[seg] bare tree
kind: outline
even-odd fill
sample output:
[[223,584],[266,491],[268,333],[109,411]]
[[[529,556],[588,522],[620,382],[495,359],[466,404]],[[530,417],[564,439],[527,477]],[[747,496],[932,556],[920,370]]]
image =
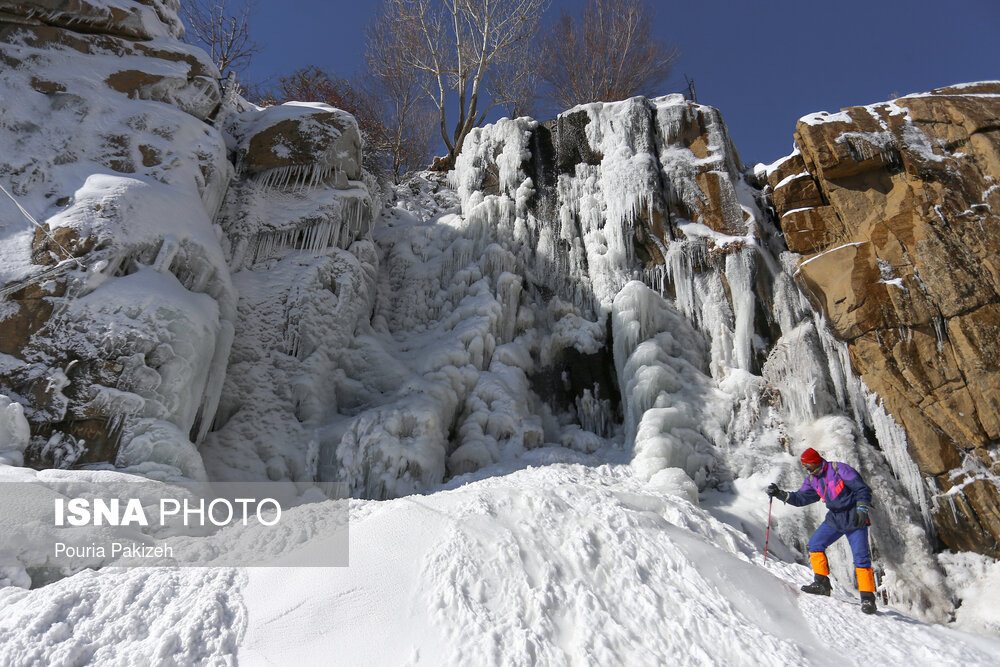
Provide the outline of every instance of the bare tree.
[[366,29],[367,45],[366,54],[368,92],[371,103],[368,111],[377,115],[384,132],[382,136],[383,142],[378,148],[388,156],[388,167],[397,185],[406,174],[428,163],[434,131],[434,113],[396,44],[397,40],[386,29],[390,24],[380,11]]
[[253,56],[262,50],[260,46],[250,38],[249,21],[255,7],[255,0],[243,0],[237,5],[227,4],[227,0],[184,0],[182,7],[182,17],[187,29],[186,37],[190,42],[204,47],[220,71],[222,78],[227,78],[231,72],[241,74],[249,65]]
[[679,54],[678,49],[653,36],[653,11],[646,0],[589,0],[578,24],[565,10],[541,41],[539,78],[547,85],[550,98],[563,109],[586,102],[622,100],[638,94],[654,94],[656,87],[666,80]]
[[426,167],[431,157],[435,132],[436,111],[424,99],[418,99],[416,104],[404,108],[394,90],[379,79],[371,78],[365,81],[370,85],[367,112],[377,118],[381,131],[372,143],[371,149],[377,153],[396,184],[402,182],[408,174]]
[[504,108],[511,118],[532,115],[538,96],[538,57],[536,40],[520,42],[511,52],[510,57],[498,63],[488,76],[487,82],[490,91]]
[[289,101],[322,102],[354,114],[361,104],[361,95],[356,84],[349,79],[335,76],[315,65],[308,65],[288,74],[280,77],[275,90],[265,93],[261,101],[267,104],[277,104]]
[[[452,164],[469,132],[484,121],[491,107],[513,103],[513,96],[523,92],[525,87],[511,84],[520,81],[532,67],[525,44],[534,38],[542,11],[548,6],[549,0],[386,0],[373,30],[385,36],[388,48],[395,52],[403,70],[411,73],[413,79],[437,110],[441,136],[448,150],[445,165]],[[457,95],[458,118],[450,132],[447,113],[452,94]],[[497,72],[504,72],[504,76],[492,76]]]

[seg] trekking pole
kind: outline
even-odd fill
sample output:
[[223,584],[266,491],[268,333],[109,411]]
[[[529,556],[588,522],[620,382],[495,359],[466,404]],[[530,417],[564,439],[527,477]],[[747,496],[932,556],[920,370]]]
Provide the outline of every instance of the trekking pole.
[[773,503],[773,495],[769,500],[769,508],[765,541],[764,562],[766,564],[768,544],[769,538],[769,532],[771,520],[771,510]]
[[868,536],[869,553],[872,561],[873,573],[876,589],[876,591],[884,604],[888,604],[888,592],[882,586],[882,582],[884,570],[880,562],[876,561],[875,547],[872,535],[871,527],[869,525]]

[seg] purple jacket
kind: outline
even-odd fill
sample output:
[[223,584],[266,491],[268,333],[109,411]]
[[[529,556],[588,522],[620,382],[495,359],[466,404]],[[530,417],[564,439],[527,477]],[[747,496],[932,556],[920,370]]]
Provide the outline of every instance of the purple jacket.
[[843,462],[824,461],[821,471],[818,476],[808,475],[799,490],[788,494],[787,503],[796,506],[804,506],[821,500],[826,503],[829,512],[826,519],[840,529],[845,530],[852,525],[855,505],[860,502],[871,504],[872,498],[871,489],[855,469]]

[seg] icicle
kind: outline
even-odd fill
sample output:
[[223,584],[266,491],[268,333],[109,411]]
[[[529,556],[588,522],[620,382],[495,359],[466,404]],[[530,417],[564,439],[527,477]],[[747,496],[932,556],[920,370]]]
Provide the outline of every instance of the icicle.
[[318,253],[328,248],[332,229],[332,225],[329,220],[326,220],[313,227],[313,232],[309,242],[309,249],[314,253]]
[[516,331],[516,324],[522,286],[521,278],[511,273],[502,273],[497,282],[497,292],[501,306],[501,314],[502,320],[499,325],[499,342],[504,343],[513,341]]
[[945,332],[945,325],[943,319],[939,315],[932,318],[933,327],[935,331],[937,352],[942,355],[944,351],[944,343],[946,335]]
[[333,231],[331,236],[332,242],[330,245],[342,249],[349,247],[351,239],[351,229],[349,224],[345,224],[344,219],[338,219],[334,224]]
[[[822,315],[816,311],[813,315],[814,327],[820,338],[821,345],[828,364],[828,372],[833,385],[836,400],[843,409],[848,407],[848,394],[846,383],[851,374],[850,370],[849,353],[844,345],[839,341],[835,339],[830,331]],[[855,408],[853,412],[856,421],[860,421],[860,412]],[[846,353],[847,365],[844,364]]]
[[699,321],[699,311],[696,302],[694,279],[694,269],[689,242],[683,241],[670,242],[666,259],[666,276],[675,287],[675,302],[678,309],[698,327]]
[[611,431],[611,427],[614,422],[613,413],[610,400],[596,398],[600,391],[600,385],[595,383],[592,394],[591,389],[584,389],[582,394],[575,398],[575,404],[581,428],[603,437],[608,437]]
[[216,275],[216,269],[211,263],[205,262],[200,266],[197,276],[192,285],[191,291],[197,293],[204,293],[207,285]]
[[252,180],[262,188],[268,188],[302,190],[313,189],[327,183],[331,174],[335,174],[335,187],[345,190],[348,186],[346,177],[340,178],[341,174],[333,165],[315,164],[308,164],[306,165],[287,165],[266,170],[255,175]]
[[734,334],[736,367],[742,370],[751,371],[752,338],[754,333],[753,324],[756,300],[752,282],[752,254],[754,250],[750,247],[745,247],[737,252],[729,253],[726,257],[726,276],[730,289],[735,320]]
[[324,223],[321,222],[311,225],[303,230],[297,243],[297,247],[301,248],[315,254],[316,253],[315,244],[316,238],[318,234],[318,227]]
[[260,234],[254,234],[253,239],[250,243],[250,247],[247,256],[251,258],[250,263],[252,264],[257,261],[257,254],[260,250]]
[[903,485],[913,503],[920,509],[925,528],[933,533],[934,527],[926,484],[916,465],[908,453],[906,433],[884,409],[884,405],[875,394],[866,390],[866,406],[880,447],[895,476]]
[[309,251],[315,254],[320,253],[328,247],[328,243],[330,223],[327,219],[311,227],[311,232],[306,246]]
[[498,244],[494,243],[488,246],[483,253],[480,265],[483,273],[492,277],[497,281],[502,273],[508,272],[512,273],[516,271],[516,259],[513,254]]
[[651,267],[644,268],[643,273],[643,283],[658,293],[661,297],[665,297],[666,273],[666,266],[661,264],[657,264]]

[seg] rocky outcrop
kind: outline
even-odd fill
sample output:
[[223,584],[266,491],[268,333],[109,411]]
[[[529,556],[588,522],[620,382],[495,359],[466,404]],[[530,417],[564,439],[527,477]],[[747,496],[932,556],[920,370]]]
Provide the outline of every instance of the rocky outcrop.
[[[127,95],[131,98],[164,102],[204,120],[208,119],[218,110],[221,99],[217,68],[202,52],[176,40],[184,32],[176,16],[177,2],[124,2],[111,5],[99,2],[56,0],[31,0],[17,3],[0,2],[0,43],[14,42],[26,47],[22,50],[4,49],[0,59],[7,66],[16,67],[38,62],[38,53],[60,50],[91,57],[76,61],[89,63],[110,89]],[[68,88],[57,71],[51,77],[36,70],[30,80],[31,88],[48,95],[64,94]]]
[[133,40],[150,40],[158,38],[180,38],[184,31],[178,18],[179,0],[141,0],[107,3],[100,0],[20,0],[15,2],[0,0],[0,20],[10,23],[19,23],[27,25],[44,25],[66,28],[78,33],[95,33]]
[[0,277],[0,385],[24,407],[32,437],[24,452],[26,463],[40,467],[105,462],[127,465],[150,461],[168,462],[192,477],[205,476],[194,443],[202,439],[213,419],[232,336],[236,300],[213,220],[233,171],[221,133],[211,126],[221,102],[217,69],[204,52],[177,41],[182,32],[175,1],[117,2],[36,0],[0,4],[0,95],[4,100],[0,139],[4,152],[0,181],[4,186],[5,238],[24,240],[9,245]]
[[768,187],[790,249],[803,255],[796,275],[839,338],[848,342],[853,366],[907,432],[910,454],[931,486],[935,499],[935,520],[941,539],[948,547],[1000,554],[1000,315],[1000,82],[948,87],[865,107],[852,107],[835,114],[818,113],[800,119],[796,131],[797,152],[769,168]]
[[[472,146],[465,148],[456,166],[456,184],[466,209],[478,201],[478,193],[516,195],[519,204],[528,206],[535,220],[542,222],[558,216],[573,223],[554,230],[534,229],[554,264],[563,269],[549,278],[572,278],[578,267],[590,266],[590,277],[598,282],[589,287],[599,302],[610,304],[618,290],[631,275],[633,259],[648,273],[645,278],[662,286],[671,265],[665,242],[678,237],[695,239],[700,248],[696,255],[723,254],[722,247],[753,231],[754,198],[743,182],[739,159],[718,109],[686,102],[680,94],[653,99],[635,98],[608,105],[582,105],[546,123],[499,123],[487,132],[477,132]],[[530,177],[531,192],[516,193],[510,189]],[[593,230],[605,241],[590,247],[586,238]],[[571,249],[574,235],[585,242]],[[564,263],[559,250],[569,250]],[[591,202],[602,210],[587,210]],[[554,282],[547,287],[559,291]]]
[[356,120],[350,114],[324,104],[291,102],[248,114],[241,122],[233,124],[230,130],[238,144],[236,159],[239,171],[265,183],[278,182],[286,185],[322,182],[332,175],[339,187],[346,187],[347,180],[359,180],[361,176],[361,137]]
[[260,109],[249,107],[227,118],[225,131],[235,145],[234,158],[236,173],[221,218],[231,270],[235,271],[291,249],[309,249],[321,251],[331,247],[346,249],[355,241],[369,234],[373,219],[373,206],[367,186],[362,182],[361,137],[356,120],[350,114],[321,103],[292,103]]
[[[374,207],[362,178],[360,134],[353,116],[324,105],[292,103],[262,110],[231,95],[223,105],[218,71],[202,50],[181,43],[176,0],[0,2],[0,93],[5,101],[0,146],[7,147],[0,180],[25,211],[6,222],[5,233],[25,241],[17,261],[0,268],[0,391],[24,406],[32,437],[23,450],[26,464],[44,468],[108,462],[121,466],[165,464],[194,479],[206,476],[205,449],[215,456],[217,479],[233,479],[252,469],[251,479],[314,479],[305,441],[287,461],[267,454],[266,465],[243,449],[245,428],[261,432],[261,423],[282,429],[279,443],[292,442],[310,411],[301,406],[306,384],[330,369],[313,358],[370,311],[375,258],[369,241]],[[238,302],[231,275],[244,269],[244,279],[268,284],[266,289],[247,289]],[[268,365],[273,344],[286,353],[275,370]],[[278,380],[258,383],[248,378],[276,372]],[[284,279],[268,282],[267,271],[275,266]],[[293,382],[295,397],[274,395]],[[230,363],[235,377],[224,385]]]

